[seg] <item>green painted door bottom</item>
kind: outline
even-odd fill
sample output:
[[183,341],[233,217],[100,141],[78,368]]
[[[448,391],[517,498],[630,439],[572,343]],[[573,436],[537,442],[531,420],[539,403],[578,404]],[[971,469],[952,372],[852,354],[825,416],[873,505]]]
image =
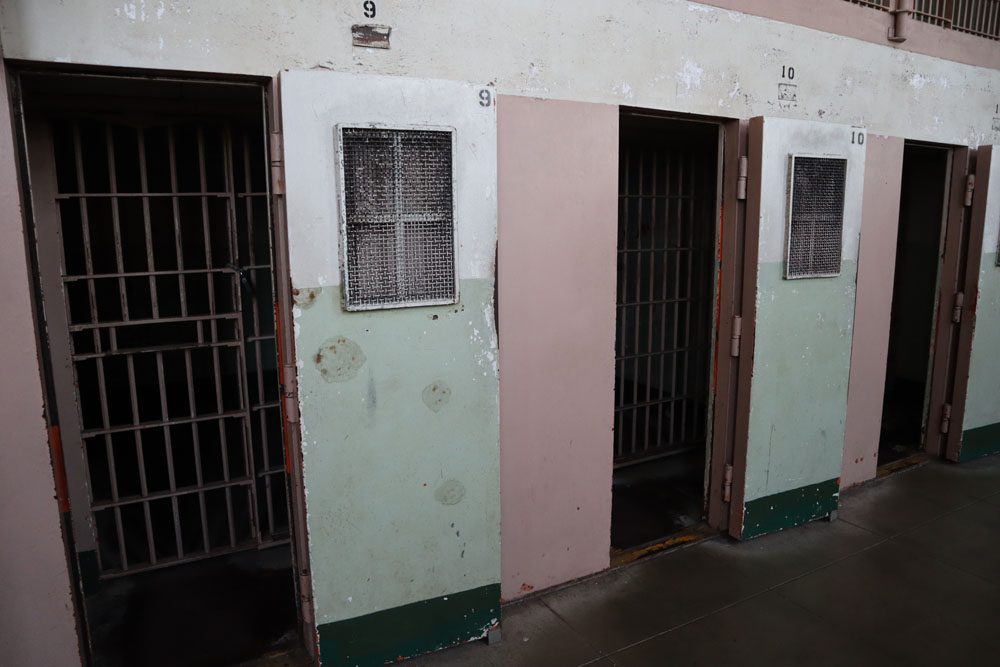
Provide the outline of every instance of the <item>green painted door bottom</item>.
[[745,540],[805,523],[828,515],[837,509],[839,497],[839,479],[832,479],[817,484],[809,485],[756,499],[745,503],[743,528],[739,539]]
[[318,629],[320,640],[320,660],[324,667],[356,666],[361,667],[394,663],[403,659],[481,638],[500,621],[500,584],[492,584],[474,589],[405,605],[355,618],[320,625]]
[[989,455],[1000,453],[1000,422],[963,431],[962,436],[959,457],[958,461],[963,462]]

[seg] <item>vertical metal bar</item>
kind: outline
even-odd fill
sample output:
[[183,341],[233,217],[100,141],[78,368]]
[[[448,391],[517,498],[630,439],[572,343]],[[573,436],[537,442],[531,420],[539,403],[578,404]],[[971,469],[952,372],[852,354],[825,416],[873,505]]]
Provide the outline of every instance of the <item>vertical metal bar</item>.
[[[197,141],[199,172],[199,180],[203,233],[205,248],[206,266],[209,270],[206,276],[209,312],[212,316],[217,314],[215,295],[214,275],[211,269],[216,268],[212,250],[211,223],[208,205],[207,170],[205,156],[204,127],[200,123],[197,127]],[[220,357],[218,347],[211,348],[217,411],[220,415],[224,412],[222,398]],[[196,448],[196,463],[198,471],[198,483],[200,487],[204,482],[202,474],[200,442]],[[219,443],[221,450],[225,452],[225,430],[223,420],[219,418],[218,423],[220,436]],[[211,343],[217,342],[218,338],[216,319],[211,319],[209,323]],[[199,490],[199,497],[204,517],[204,492]],[[231,515],[231,498],[227,492],[227,514]],[[206,525],[206,538],[205,551],[209,550]],[[193,429],[197,434],[197,427],[192,424]]]
[[[113,138],[110,123],[105,123],[105,140],[107,155],[107,163],[110,192],[112,196],[110,200],[117,271],[120,275],[124,273],[119,204],[117,194],[117,181]],[[129,315],[127,293],[125,278],[120,276],[118,279],[119,291],[123,322],[129,320]]]
[[656,231],[659,225],[656,214],[657,194],[656,184],[657,180],[657,165],[660,153],[653,150],[651,162],[650,232],[648,256],[648,298],[649,304],[646,308],[647,316],[647,351],[648,355],[646,359],[646,412],[644,426],[644,450],[650,450],[650,433],[651,415],[656,407],[651,401],[652,381],[652,367],[655,358],[654,354],[653,337],[654,332],[653,325],[654,315],[657,301],[655,289]]
[[[202,527],[204,543],[203,548],[204,553],[209,551],[209,541],[207,521],[207,516],[204,493],[201,489],[204,483],[201,463],[200,440],[197,422],[191,422],[192,440],[196,477],[197,490]],[[185,354],[185,365],[190,414],[194,417],[197,413],[195,399],[192,362],[190,354]]]
[[[261,333],[259,304],[255,295],[251,295],[253,334],[255,339],[253,343],[255,354],[258,405],[264,402],[265,392],[263,373],[263,360],[260,337]],[[246,199],[247,244],[250,264],[256,266],[258,262],[255,245],[255,223],[253,214],[252,197],[247,195]],[[260,410],[259,415],[261,440],[259,444],[260,450],[260,461],[265,471],[270,470],[268,435],[264,410]],[[252,192],[251,163],[249,152],[249,135],[244,131],[241,151],[244,165],[244,188],[247,193]],[[271,475],[263,475],[268,519],[268,534],[274,536],[273,510],[273,499],[271,485]],[[251,463],[254,482],[252,496],[253,506],[257,509],[257,486],[258,472],[255,465]],[[252,429],[247,434],[249,448],[253,450]],[[249,454],[249,461],[254,462],[252,450]],[[255,525],[260,527],[258,515]],[[249,394],[247,390],[246,395],[249,402]]]
[[[80,208],[86,276],[94,275],[87,203],[86,198],[80,198]],[[110,428],[107,391],[103,357],[99,357],[94,360],[97,371],[99,398],[102,420],[102,428]],[[78,193],[86,193],[79,122],[73,121],[74,156],[77,176]],[[117,474],[110,434],[104,434],[104,440],[112,497],[114,501],[118,502]],[[114,516],[121,567],[123,571],[128,570],[128,561],[125,545],[124,535],[120,509],[116,506],[114,510]],[[97,308],[94,280],[88,277],[87,282],[90,307],[90,322],[95,323],[100,321]],[[99,330],[96,326],[92,332],[95,350],[101,350]]]
[[[163,426],[169,488],[171,492],[175,492],[177,488],[174,466],[174,457],[170,426]],[[182,559],[185,553],[180,525],[180,519],[178,499],[175,493],[171,498],[173,520],[178,559]],[[161,387],[165,387],[165,376],[162,352],[157,352],[156,357],[158,382]],[[169,418],[166,392],[165,390],[160,393],[160,402],[161,412],[165,420]]]
[[[139,156],[140,178],[142,196],[141,200],[143,213],[145,240],[147,259],[147,270],[152,273],[155,269],[154,253],[152,239],[150,204],[148,194],[148,178],[145,145],[145,130],[140,127],[137,131],[137,136]],[[149,275],[149,286],[152,315],[154,319],[159,317],[158,299],[156,277]]]
[[677,377],[679,358],[678,348],[680,339],[679,334],[680,278],[681,255],[684,246],[682,209],[683,205],[682,190],[684,167],[682,159],[679,155],[676,164],[677,169],[676,180],[672,185],[675,189],[675,218],[676,240],[674,255],[675,262],[674,271],[673,318],[672,322],[671,377],[669,436],[668,444],[675,444],[677,396]]
[[[636,191],[636,245],[635,256],[634,295],[630,297],[634,305],[632,307],[634,314],[634,341],[631,364],[633,371],[633,403],[638,404],[639,389],[640,339],[641,282],[640,277],[642,263],[643,237],[643,193],[644,165],[646,154],[645,150],[640,150],[638,157],[638,175]],[[632,422],[631,435],[629,445],[629,454],[635,454],[637,447],[637,437],[638,415],[641,408],[634,404],[631,410]],[[633,276],[629,276],[628,284],[633,282]]]
[[671,212],[670,185],[672,152],[664,151],[664,210],[663,233],[664,247],[662,253],[662,275],[661,296],[662,300],[660,326],[660,370],[658,383],[659,391],[659,404],[657,410],[657,446],[663,446],[663,419],[665,408],[663,403],[665,366],[668,358],[672,360],[668,355],[666,343],[667,319],[667,310],[670,306],[667,292],[670,251],[670,232]]

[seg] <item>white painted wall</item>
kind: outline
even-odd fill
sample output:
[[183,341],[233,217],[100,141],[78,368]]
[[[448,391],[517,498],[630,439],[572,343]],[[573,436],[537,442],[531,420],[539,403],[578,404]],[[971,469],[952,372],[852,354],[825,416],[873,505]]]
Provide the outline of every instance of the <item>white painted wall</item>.
[[[455,216],[458,247],[457,273],[460,280],[493,277],[496,230],[496,119],[493,90],[482,85],[392,77],[345,74],[323,71],[283,71],[281,80],[286,179],[286,199],[292,284],[309,288],[341,285],[339,240],[341,224],[335,129],[338,125],[381,125],[392,127],[454,128],[455,132]],[[480,105],[480,91],[489,90],[489,106]]]
[[[556,1],[542,4],[529,0],[472,3],[461,0],[379,0],[376,19],[366,19],[359,0],[73,0],[0,0],[0,20],[7,57],[55,62],[273,75],[280,70],[316,68],[469,81],[493,81],[500,93],[639,106],[730,117],[778,116],[864,126],[880,134],[966,145],[1000,141],[991,123],[1000,92],[1000,73],[681,0],[636,0],[626,3],[603,0]],[[352,48],[349,26],[372,21],[393,26],[390,50]],[[795,83],[796,103],[778,100],[778,83]],[[781,80],[782,66],[795,66],[795,81]]]

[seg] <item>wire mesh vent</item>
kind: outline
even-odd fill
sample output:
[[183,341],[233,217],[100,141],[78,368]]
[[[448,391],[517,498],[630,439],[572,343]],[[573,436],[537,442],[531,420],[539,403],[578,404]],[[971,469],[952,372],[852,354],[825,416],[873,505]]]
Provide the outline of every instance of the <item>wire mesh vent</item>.
[[843,158],[793,156],[791,160],[791,177],[786,268],[786,278],[821,277],[839,275],[841,268],[843,219],[847,160]]
[[452,135],[450,131],[361,128],[341,128],[345,213],[346,267],[345,288],[347,310],[357,310],[456,302],[453,204]]

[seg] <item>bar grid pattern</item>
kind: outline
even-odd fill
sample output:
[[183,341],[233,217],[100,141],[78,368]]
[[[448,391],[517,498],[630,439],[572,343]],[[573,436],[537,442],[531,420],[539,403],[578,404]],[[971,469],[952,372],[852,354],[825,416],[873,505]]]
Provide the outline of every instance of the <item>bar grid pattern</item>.
[[145,125],[81,118],[52,121],[62,251],[62,274],[81,430],[101,576],[115,576],[286,541],[289,531],[282,429],[278,392],[266,163],[262,129],[211,121]]
[[707,423],[708,377],[711,343],[711,315],[716,197],[715,157],[702,146],[652,142],[646,137],[631,138],[623,134],[620,157],[616,362],[615,375],[614,460],[617,467],[705,446]]
[[358,128],[342,128],[342,144],[347,280],[347,309],[364,309],[433,303],[451,303],[456,299],[453,209],[452,133],[447,131]]
[[786,278],[799,278],[833,276],[841,272],[844,205],[847,159],[798,156],[792,156],[791,161],[791,187],[789,211],[786,268]]

